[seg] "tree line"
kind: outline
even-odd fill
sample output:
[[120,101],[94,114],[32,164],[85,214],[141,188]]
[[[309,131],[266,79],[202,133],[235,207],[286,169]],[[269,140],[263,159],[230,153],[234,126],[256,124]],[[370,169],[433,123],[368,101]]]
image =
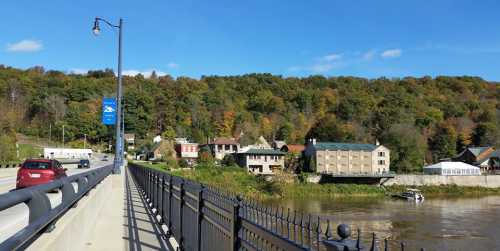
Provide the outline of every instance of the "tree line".
[[[377,140],[391,149],[391,168],[396,171],[405,172],[419,171],[424,164],[453,156],[468,146],[500,145],[500,85],[475,77],[464,76],[460,77],[385,78],[369,79],[354,77],[335,77],[313,76],[300,78],[279,76],[268,74],[250,74],[238,76],[204,76],[199,79],[184,77],[159,76],[153,74],[148,79],[141,75],[124,77],[125,130],[146,141],[159,134],[165,133],[177,137],[186,137],[203,144],[210,138],[222,136],[240,138],[242,144],[253,143],[261,134],[268,139],[284,140],[288,143],[304,143],[306,138],[316,138],[320,141],[331,141],[373,143]],[[38,67],[22,70],[0,65],[0,129],[5,142],[15,142],[15,133],[47,138],[50,134],[53,139],[59,139],[64,124],[66,140],[80,140],[85,133],[92,144],[105,144],[113,139],[113,128],[102,125],[100,121],[102,97],[114,97],[116,76],[111,69],[91,71],[84,75],[67,74]]]

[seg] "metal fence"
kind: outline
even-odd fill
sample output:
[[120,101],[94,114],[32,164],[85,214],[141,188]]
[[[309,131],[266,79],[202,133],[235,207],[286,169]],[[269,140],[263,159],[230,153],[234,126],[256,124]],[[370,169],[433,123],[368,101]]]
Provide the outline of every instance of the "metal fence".
[[[266,207],[250,200],[243,200],[239,196],[211,187],[160,171],[129,163],[129,169],[150,205],[161,218],[160,224],[165,224],[168,228],[167,237],[173,236],[179,244],[179,249],[191,251],[210,250],[222,251],[231,250],[282,250],[287,251],[310,250],[368,250],[360,241],[361,231],[357,230],[357,239],[350,239],[351,231],[347,225],[342,224],[337,227],[337,232],[340,238],[334,239],[330,222],[310,215],[306,216],[290,209]],[[378,246],[383,246],[384,250],[389,250],[387,238],[381,244],[373,233],[369,250],[380,250]],[[401,243],[401,250],[405,250],[405,245]]]
[[[0,244],[0,250],[9,250],[24,249],[38,234],[43,232],[79,200],[111,173],[112,165],[109,166],[93,169],[86,172],[59,179],[49,183],[13,191],[0,195],[0,211],[3,211],[19,204],[25,203],[29,210],[29,218],[28,225],[12,236],[1,243]],[[55,190],[60,190],[62,194],[62,202],[56,207],[52,209],[47,193]],[[77,188],[75,190],[73,184],[76,184]]]

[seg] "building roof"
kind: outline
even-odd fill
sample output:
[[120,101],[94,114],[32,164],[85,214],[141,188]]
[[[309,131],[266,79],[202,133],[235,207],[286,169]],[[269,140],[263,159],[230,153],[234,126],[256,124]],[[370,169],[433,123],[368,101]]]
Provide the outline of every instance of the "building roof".
[[263,136],[260,136],[257,140],[254,145],[255,145],[259,148],[270,148],[268,149],[272,148],[271,146]]
[[482,158],[477,160],[478,163],[481,163],[488,159],[495,158],[500,158],[500,150],[497,150],[493,151]]
[[252,148],[245,152],[241,152],[241,154],[246,154],[263,155],[284,155],[286,154],[278,150],[270,149],[258,149]]
[[296,153],[300,153],[305,150],[305,146],[301,144],[288,144],[290,145],[285,145],[280,149],[284,150],[285,146],[287,148],[288,152]]
[[476,157],[477,157],[483,153],[484,152],[491,148],[492,147],[471,147],[467,149],[475,156]]
[[379,146],[372,144],[367,144],[349,143],[345,143],[325,142],[319,142],[315,144],[315,148],[318,150],[331,150],[335,151],[337,150],[350,151],[348,150],[355,151],[371,151],[375,150]]
[[215,138],[217,139],[213,139],[215,140],[209,144],[216,144],[221,145],[219,144],[230,145],[236,145],[238,144],[234,138]]
[[481,168],[471,165],[461,162],[439,162],[441,163],[432,164],[434,165],[425,166],[424,169],[475,169],[479,170]]
[[134,139],[135,138],[135,134],[129,133],[125,133],[124,136],[124,138],[128,140],[129,139]]
[[284,141],[275,140],[273,143],[275,146],[275,147],[279,149],[286,145],[286,142]]

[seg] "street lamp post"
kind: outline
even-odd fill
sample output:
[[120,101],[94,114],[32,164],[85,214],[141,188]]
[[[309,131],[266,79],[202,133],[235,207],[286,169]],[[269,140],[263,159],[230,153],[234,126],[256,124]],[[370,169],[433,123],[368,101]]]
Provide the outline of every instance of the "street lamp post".
[[94,22],[93,33],[98,36],[100,33],[99,21],[101,21],[113,28],[117,28],[119,30],[118,49],[118,71],[117,92],[117,96],[116,100],[117,106],[115,127],[116,133],[115,157],[114,164],[113,173],[117,174],[121,173],[120,168],[123,163],[123,139],[122,128],[121,124],[122,120],[121,115],[122,117],[122,103],[121,105],[122,99],[122,34],[123,22],[121,18],[119,20],[119,25],[114,25],[106,20],[98,17],[96,17]]

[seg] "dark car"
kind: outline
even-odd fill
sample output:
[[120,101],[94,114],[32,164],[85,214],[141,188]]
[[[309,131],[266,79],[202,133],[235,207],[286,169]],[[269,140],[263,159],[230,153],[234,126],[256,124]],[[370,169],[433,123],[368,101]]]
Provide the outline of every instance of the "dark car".
[[80,160],[78,165],[77,168],[90,168],[90,161],[87,159],[83,159],[81,160]]
[[27,159],[22,165],[19,169],[17,175],[16,185],[16,189],[19,189],[32,186],[48,183],[60,178],[66,177],[66,168],[63,168],[60,162],[56,160],[46,159]]

